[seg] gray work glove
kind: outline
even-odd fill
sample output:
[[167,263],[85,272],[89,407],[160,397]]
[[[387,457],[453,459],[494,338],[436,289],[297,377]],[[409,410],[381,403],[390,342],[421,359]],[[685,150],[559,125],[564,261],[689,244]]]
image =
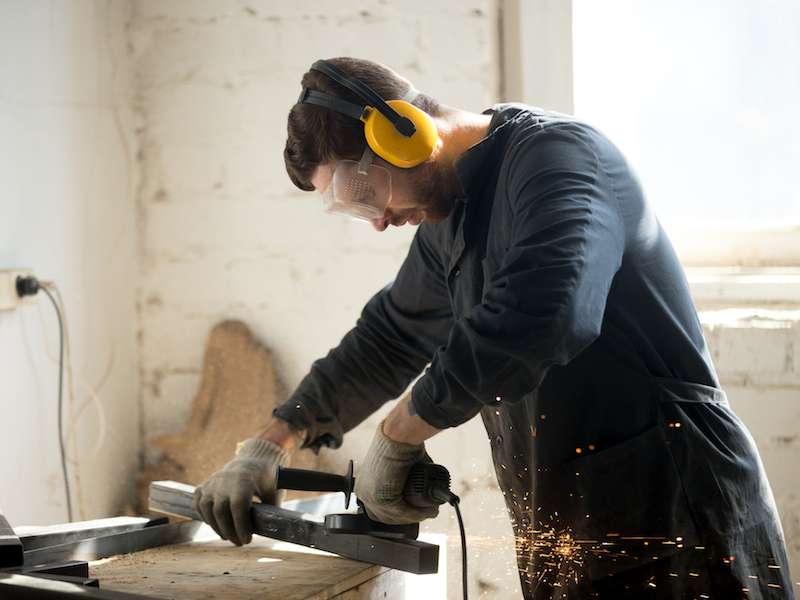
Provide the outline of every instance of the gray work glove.
[[355,494],[364,505],[368,516],[372,519],[387,524],[404,524],[415,523],[438,516],[438,506],[427,508],[414,507],[403,500],[402,494],[410,469],[419,462],[431,462],[425,450],[424,444],[415,445],[396,442],[387,437],[383,432],[383,422],[378,428],[357,475],[355,485]]
[[247,544],[251,541],[253,529],[250,513],[253,496],[257,495],[265,503],[276,504],[279,500],[276,488],[277,470],[279,466],[288,463],[288,452],[276,444],[260,438],[249,438],[238,446],[236,456],[221,469],[210,476],[201,486],[197,487],[194,496],[194,508],[222,539],[226,539],[237,545]]

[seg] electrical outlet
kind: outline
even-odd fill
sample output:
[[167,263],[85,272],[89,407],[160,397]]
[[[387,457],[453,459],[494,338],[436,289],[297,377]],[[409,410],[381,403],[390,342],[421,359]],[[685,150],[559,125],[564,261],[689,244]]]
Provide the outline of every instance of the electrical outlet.
[[18,277],[25,277],[34,274],[30,269],[12,269],[10,270],[0,270],[0,310],[12,310],[21,304],[26,304],[35,303],[34,296],[29,296],[23,299],[18,296],[16,289],[16,282]]

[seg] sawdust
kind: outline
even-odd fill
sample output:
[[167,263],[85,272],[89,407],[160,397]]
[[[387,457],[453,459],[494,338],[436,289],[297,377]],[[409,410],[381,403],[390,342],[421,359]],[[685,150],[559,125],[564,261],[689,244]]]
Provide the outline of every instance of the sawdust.
[[[230,460],[234,453],[237,442],[254,435],[267,423],[273,409],[288,397],[275,372],[272,352],[256,339],[247,325],[240,321],[228,320],[214,326],[209,335],[204,355],[200,387],[194,400],[189,420],[184,431],[151,439],[148,443],[162,452],[159,462],[145,467],[137,480],[138,504],[133,512],[146,513],[148,488],[151,481],[166,479],[197,485]],[[293,453],[292,467],[312,469],[322,468],[318,457],[308,450]],[[288,493],[286,499],[308,495],[300,493]]]

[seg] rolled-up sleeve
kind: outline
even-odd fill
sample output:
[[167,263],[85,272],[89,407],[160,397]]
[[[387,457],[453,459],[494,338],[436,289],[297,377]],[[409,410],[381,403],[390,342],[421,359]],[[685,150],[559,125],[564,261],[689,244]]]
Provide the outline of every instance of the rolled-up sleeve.
[[340,447],[343,435],[388,401],[399,396],[430,361],[436,349],[444,343],[452,323],[452,315],[439,254],[435,248],[435,240],[429,227],[423,224],[418,230],[395,280],[372,297],[364,308],[356,324],[326,356],[314,362],[311,369],[288,400],[273,411],[274,415],[307,432],[305,446],[318,450],[321,446]]
[[430,366],[413,388],[412,401],[418,415],[437,428],[456,426],[474,416],[483,406],[500,401],[516,402],[539,385],[550,366],[566,364],[599,336],[610,285],[621,264],[624,247],[624,228],[611,179],[602,168],[590,140],[566,127],[553,127],[533,135],[510,150],[507,178],[497,185],[504,185],[513,218],[506,251],[484,288],[481,303],[452,326],[446,345],[437,350]]

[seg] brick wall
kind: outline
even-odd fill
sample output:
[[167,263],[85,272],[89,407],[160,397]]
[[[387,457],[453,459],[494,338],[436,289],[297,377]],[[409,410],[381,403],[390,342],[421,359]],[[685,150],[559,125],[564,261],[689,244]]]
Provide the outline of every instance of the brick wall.
[[[213,324],[226,317],[243,318],[276,353],[280,371],[288,388],[297,384],[315,358],[325,354],[354,323],[365,301],[394,277],[413,234],[411,226],[378,234],[366,226],[323,214],[318,196],[294,189],[285,172],[282,157],[288,111],[298,96],[300,77],[315,59],[343,55],[360,56],[385,63],[446,104],[477,111],[497,101],[496,10],[492,0],[459,2],[360,2],[186,2],[138,1],[128,32],[136,78],[135,108],[139,118],[141,184],[138,197],[143,254],[139,301],[143,423],[144,439],[182,427],[196,387],[204,339]],[[432,456],[452,468],[464,505],[470,541],[472,588],[491,592],[491,597],[513,596],[518,587],[510,530],[501,494],[496,491],[485,433],[477,420],[464,427],[444,434],[430,444]],[[326,456],[335,465],[363,455],[382,412],[350,434],[343,448]],[[457,527],[449,508],[429,529],[450,529],[451,589],[460,581]],[[465,455],[462,448],[478,446],[474,455]]]

